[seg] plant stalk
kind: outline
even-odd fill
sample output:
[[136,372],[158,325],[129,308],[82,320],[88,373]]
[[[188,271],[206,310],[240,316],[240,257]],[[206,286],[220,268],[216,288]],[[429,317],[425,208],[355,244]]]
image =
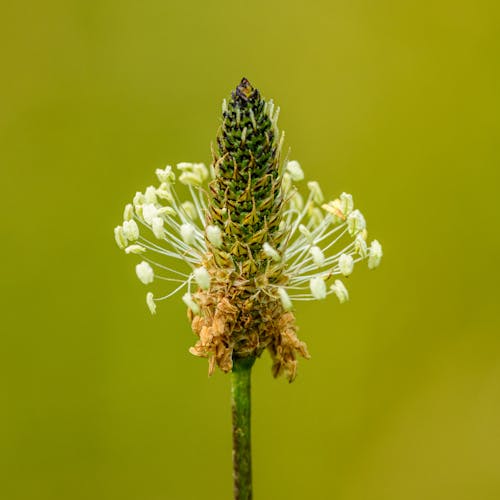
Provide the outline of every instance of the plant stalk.
[[233,359],[233,366],[231,376],[232,413],[233,453],[233,478],[234,500],[252,500],[252,476],[251,453],[251,369],[256,358],[252,357]]

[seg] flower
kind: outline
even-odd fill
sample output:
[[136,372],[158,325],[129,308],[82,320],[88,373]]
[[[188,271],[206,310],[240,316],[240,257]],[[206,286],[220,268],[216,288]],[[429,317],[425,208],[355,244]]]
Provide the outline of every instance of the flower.
[[[378,266],[382,256],[382,247],[376,239],[367,245],[366,221],[350,194],[342,193],[335,199],[326,202],[318,181],[309,181],[305,192],[294,185],[306,177],[298,161],[282,162],[280,154],[284,139],[277,126],[279,108],[275,109],[273,100],[266,101],[244,78],[228,102],[224,101],[222,124],[210,169],[202,163],[177,163],[179,190],[176,185],[177,175],[171,165],[156,170],[158,184],[135,194],[133,202],[125,206],[123,224],[115,228],[115,241],[128,254],[140,254],[143,260],[135,268],[141,283],[172,283],[172,289],[160,297],[148,292],[146,301],[151,313],[156,313],[157,304],[182,290],[193,330],[199,338],[190,353],[209,358],[209,373],[218,365],[224,372],[231,371],[233,359],[251,356],[258,357],[266,348],[272,354],[274,376],[284,373],[291,381],[296,376],[296,354],[309,358],[306,345],[297,338],[293,307],[301,301],[322,300],[334,294],[342,304],[350,296],[339,276],[349,276],[358,262],[367,260],[370,270]],[[181,191],[188,194],[189,199],[181,201]],[[184,265],[184,272],[177,269],[176,262]]]

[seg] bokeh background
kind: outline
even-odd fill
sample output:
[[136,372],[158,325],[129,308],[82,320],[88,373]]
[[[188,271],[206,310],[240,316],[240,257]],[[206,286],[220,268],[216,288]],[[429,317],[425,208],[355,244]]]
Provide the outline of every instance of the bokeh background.
[[180,296],[162,305],[154,318],[144,305],[145,287],[135,279],[134,260],[116,249],[111,229],[121,221],[122,207],[135,193],[153,182],[155,168],[181,161],[210,161],[210,145],[218,126],[221,101],[244,75],[282,106],[281,123],[292,158],[300,161],[310,179],[319,180],[328,197],[348,190],[367,217],[371,235],[384,243],[385,259],[378,271],[358,270],[350,280],[351,302],[341,307],[335,300],[296,307],[301,337],[307,341],[313,359],[301,362],[298,380],[292,384],[270,378],[270,360],[265,354],[255,367],[253,429],[255,497],[259,499],[420,500],[487,500],[500,498],[499,179],[499,9],[496,1],[319,1],[189,2],[113,0],[2,1],[0,15],[0,168],[1,204],[0,497],[6,500],[136,500],[231,499],[229,378],[219,373],[208,380],[206,363],[187,353],[194,340]]

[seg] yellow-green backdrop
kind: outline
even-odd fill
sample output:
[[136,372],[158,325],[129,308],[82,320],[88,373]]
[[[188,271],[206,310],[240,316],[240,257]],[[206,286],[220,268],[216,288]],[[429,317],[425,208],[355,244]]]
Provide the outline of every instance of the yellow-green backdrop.
[[210,145],[219,123],[220,103],[243,75],[282,106],[281,122],[293,158],[300,161],[309,178],[319,180],[329,198],[348,190],[367,217],[370,233],[384,244],[385,258],[377,272],[359,271],[350,279],[351,303],[341,306],[334,301],[297,306],[300,335],[308,344],[313,359],[301,362],[298,380],[292,384],[270,378],[270,360],[264,355],[255,368],[253,428],[255,499],[430,500],[491,500],[500,498],[499,209],[499,9],[496,1],[331,1],[177,2],[153,0],[54,0],[2,1],[0,9],[0,169],[1,203],[0,498],[7,500],[137,500],[230,499],[231,493],[229,378],[219,373],[208,380],[206,363],[187,353],[194,340],[179,296],[161,306],[152,318],[144,304],[145,287],[134,277],[134,260],[116,249],[111,229],[120,222],[123,204],[154,180],[154,169],[181,161],[210,161]]

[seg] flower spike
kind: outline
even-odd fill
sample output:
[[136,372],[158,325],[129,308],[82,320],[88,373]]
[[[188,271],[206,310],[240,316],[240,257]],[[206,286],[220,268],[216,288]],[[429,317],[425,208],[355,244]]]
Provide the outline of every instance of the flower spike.
[[351,195],[343,192],[331,201],[326,201],[318,181],[302,182],[306,176],[302,166],[294,160],[284,162],[281,156],[283,136],[278,127],[279,110],[272,100],[267,100],[244,78],[222,105],[221,127],[217,136],[211,166],[194,162],[180,162],[176,167],[182,190],[190,194],[182,201],[176,189],[176,174],[170,165],[155,170],[158,183],[136,194],[123,211],[123,223],[114,229],[116,244],[129,255],[140,255],[143,260],[136,267],[136,273],[141,283],[172,287],[162,296],[146,295],[146,304],[154,315],[160,302],[180,292],[194,332],[199,338],[190,353],[209,359],[209,373],[217,366],[224,372],[231,371],[235,361],[259,357],[265,349],[272,355],[274,376],[283,374],[293,381],[297,370],[297,356],[309,357],[306,345],[298,339],[293,306],[302,301],[323,300],[334,294],[341,304],[349,300],[349,293],[339,277],[350,276],[359,262],[367,260],[369,270],[379,266],[383,254],[381,244],[374,239],[368,247],[365,217],[355,206]]

